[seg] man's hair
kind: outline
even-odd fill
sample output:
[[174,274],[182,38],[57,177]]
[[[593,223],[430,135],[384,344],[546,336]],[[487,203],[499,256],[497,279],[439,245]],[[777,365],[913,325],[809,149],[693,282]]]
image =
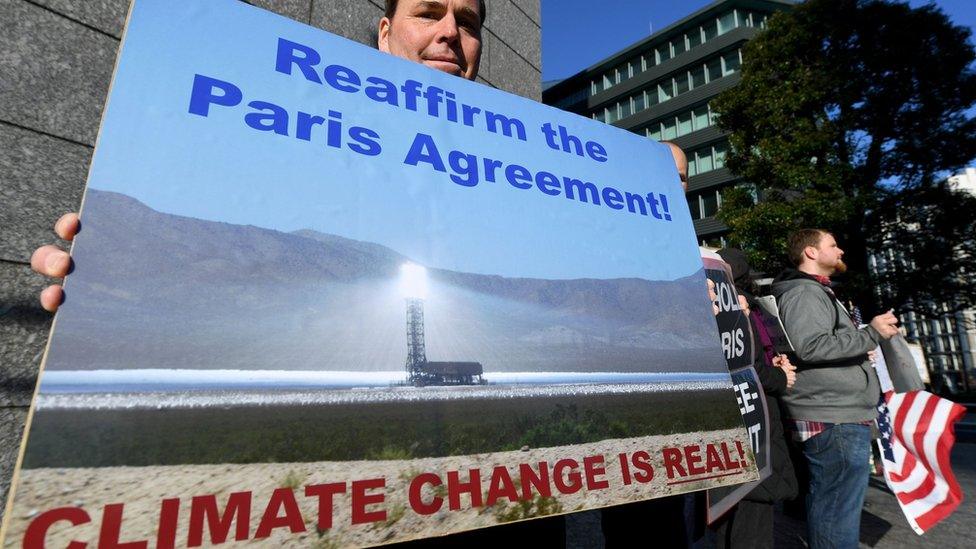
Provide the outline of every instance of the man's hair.
[[821,229],[813,229],[805,228],[797,231],[789,235],[787,242],[789,260],[796,268],[802,263],[805,256],[804,252],[807,247],[811,246],[816,247],[825,235],[829,234],[829,232]]
[[[385,16],[392,21],[398,5],[398,0],[385,0]],[[486,9],[485,0],[479,0],[479,8],[481,23],[484,24],[486,17]]]

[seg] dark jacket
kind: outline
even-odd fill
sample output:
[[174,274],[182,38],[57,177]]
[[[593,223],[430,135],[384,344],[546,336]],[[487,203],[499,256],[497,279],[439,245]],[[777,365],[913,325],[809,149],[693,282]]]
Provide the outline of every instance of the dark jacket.
[[794,388],[782,398],[788,414],[792,419],[842,423],[852,423],[874,419],[880,390],[878,378],[866,353],[876,348],[881,338],[872,327],[861,329],[855,326],[848,313],[823,285],[808,275],[793,269],[787,269],[773,282],[772,293],[776,298],[781,319],[795,350],[792,360],[797,367],[797,378]]
[[[786,391],[786,375],[782,370],[767,363],[765,351],[757,336],[754,340],[754,365],[765,395],[767,404],[770,435],[770,445],[771,475],[745,496],[747,500],[770,503],[780,500],[787,500],[796,497],[798,490],[797,480],[789,453],[780,411],[780,398]],[[749,274],[750,270],[745,255],[741,250],[730,248],[717,252],[730,265],[736,290],[748,300],[751,312],[750,318],[755,335],[757,319],[760,309],[752,293],[752,283]]]

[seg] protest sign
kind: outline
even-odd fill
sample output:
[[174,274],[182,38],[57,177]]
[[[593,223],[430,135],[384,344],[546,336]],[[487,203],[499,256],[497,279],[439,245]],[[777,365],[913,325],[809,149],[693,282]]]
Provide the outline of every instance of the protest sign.
[[769,296],[757,296],[756,301],[759,305],[762,312],[761,318],[767,333],[773,346],[773,351],[777,354],[790,354],[795,351],[780,318],[775,296]]
[[927,375],[923,377],[921,372],[928,372],[920,346],[916,344],[909,344],[901,333],[894,336],[883,341],[876,347],[873,364],[878,374],[882,392],[906,393],[912,391],[924,390],[928,379]]
[[760,475],[760,479],[740,485],[709,489],[707,493],[707,520],[710,525],[730,509],[764,479],[771,475],[769,416],[764,392],[753,365],[755,340],[749,318],[741,307],[729,265],[720,259],[709,254],[702,257],[708,279],[714,282],[718,309],[716,317],[720,339],[733,382],[736,398],[744,424],[750,437],[750,449],[753,453]]
[[668,148],[642,137],[393,57],[235,1],[136,0],[131,9],[82,207],[82,229],[71,248],[77,268],[66,280],[67,299],[55,319],[3,529],[3,546],[188,546],[250,541],[287,546],[360,546],[413,539],[749,481],[758,475],[716,333],[689,213]]

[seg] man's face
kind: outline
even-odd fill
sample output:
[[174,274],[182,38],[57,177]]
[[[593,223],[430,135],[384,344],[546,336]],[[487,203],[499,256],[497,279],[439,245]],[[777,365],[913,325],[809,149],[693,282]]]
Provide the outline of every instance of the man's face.
[[400,0],[393,17],[380,19],[378,45],[380,50],[402,58],[417,62],[438,70],[473,80],[477,76],[481,54],[481,23],[478,0]]
[[814,259],[819,270],[828,276],[835,273],[845,273],[847,268],[842,259],[844,251],[838,247],[837,243],[833,235],[827,233],[821,239],[819,243],[816,247],[810,247]]

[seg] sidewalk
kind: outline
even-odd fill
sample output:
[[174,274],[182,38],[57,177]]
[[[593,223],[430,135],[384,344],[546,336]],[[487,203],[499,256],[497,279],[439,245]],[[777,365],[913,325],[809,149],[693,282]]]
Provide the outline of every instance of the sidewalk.
[[[964,495],[964,500],[952,516],[937,525],[924,535],[919,536],[910,528],[895,499],[881,478],[871,477],[861,518],[861,540],[860,547],[884,549],[917,548],[960,548],[976,546],[976,506],[972,498],[976,498],[976,444],[956,442],[952,456],[952,466]],[[788,549],[805,547],[801,539],[805,534],[805,523],[777,514],[776,533],[776,549]]]
[[[956,442],[952,456],[952,466],[964,495],[964,501],[951,517],[937,525],[923,536],[917,536],[909,526],[894,497],[879,476],[871,478],[861,519],[861,540],[860,547],[881,549],[932,548],[946,549],[976,547],[976,465],[976,443]],[[599,511],[591,511],[567,516],[567,548],[574,549],[578,548],[599,549],[603,547]],[[797,549],[805,547],[805,523],[777,513],[775,528],[775,548],[780,549]],[[709,549],[715,546],[713,541],[708,536],[696,545],[696,549]]]

